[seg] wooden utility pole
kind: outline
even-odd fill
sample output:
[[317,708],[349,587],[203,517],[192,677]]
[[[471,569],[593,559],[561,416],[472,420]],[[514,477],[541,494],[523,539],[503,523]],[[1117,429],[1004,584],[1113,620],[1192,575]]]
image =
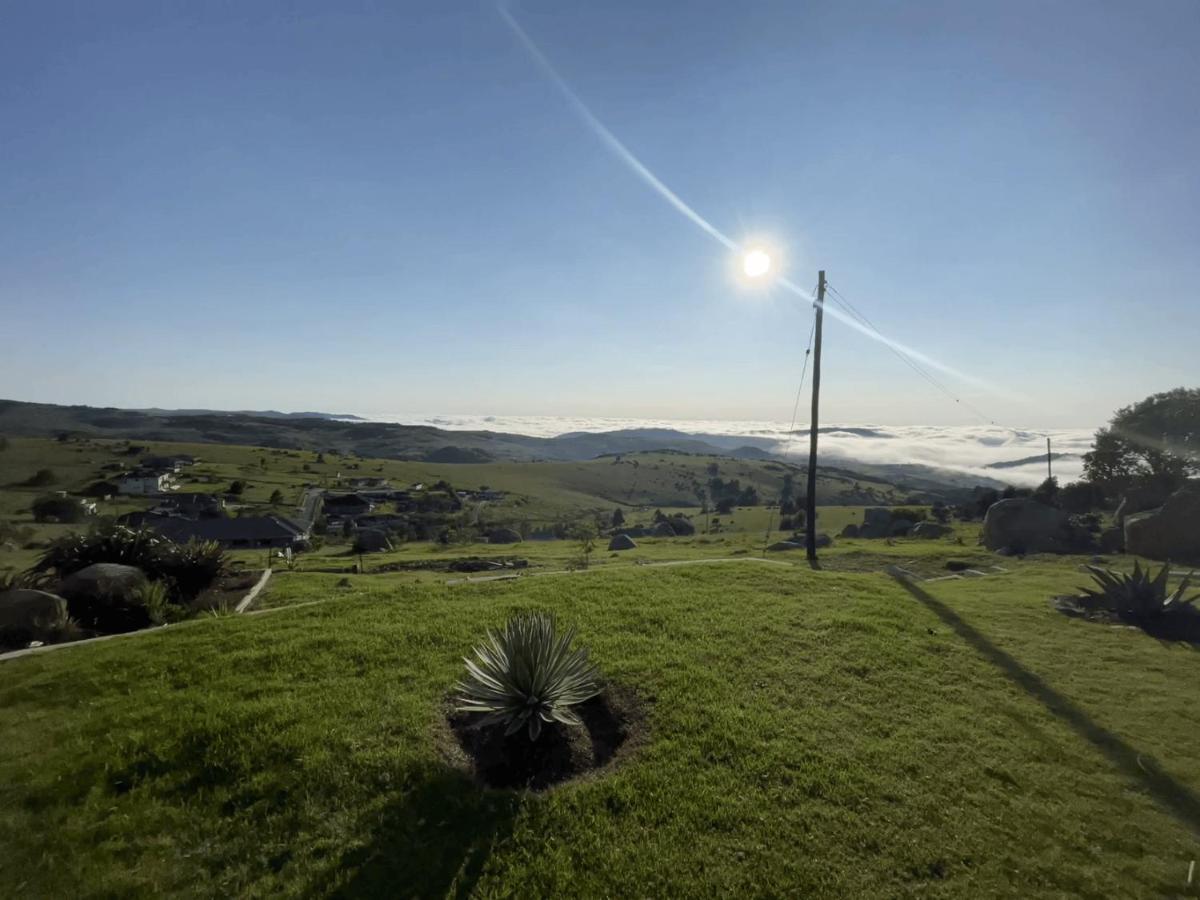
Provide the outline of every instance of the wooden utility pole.
[[1051,439],[1048,434],[1046,438],[1047,454],[1047,464],[1048,478],[1053,477],[1052,472],[1052,462],[1051,443]]
[[811,563],[817,560],[816,548],[816,509],[818,426],[819,399],[821,372],[822,324],[825,291],[825,271],[821,270],[819,274],[817,299],[815,305],[813,370],[809,460],[807,476],[806,516],[807,520],[806,549],[807,558]]

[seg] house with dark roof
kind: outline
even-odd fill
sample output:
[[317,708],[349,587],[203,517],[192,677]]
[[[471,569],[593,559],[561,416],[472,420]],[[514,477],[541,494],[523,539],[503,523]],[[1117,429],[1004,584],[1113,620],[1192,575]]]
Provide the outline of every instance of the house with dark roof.
[[190,517],[219,516],[226,505],[224,498],[218,495],[195,492],[181,492],[164,499],[161,504]]
[[375,503],[368,498],[358,493],[344,494],[334,494],[326,493],[324,497],[323,512],[328,517],[351,517],[370,513],[375,507]]
[[308,531],[301,526],[282,517],[272,516],[229,518],[190,519],[154,516],[146,518],[142,524],[177,542],[183,543],[193,539],[200,541],[215,541],[229,549],[270,548],[296,548],[308,539]]

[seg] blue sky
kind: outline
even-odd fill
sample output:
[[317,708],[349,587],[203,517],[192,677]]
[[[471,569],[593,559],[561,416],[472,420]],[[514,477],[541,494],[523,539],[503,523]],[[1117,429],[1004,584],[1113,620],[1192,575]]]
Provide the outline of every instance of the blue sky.
[[[20,3],[0,3],[0,305],[7,345],[0,361],[0,397],[103,405],[755,419],[789,419],[810,319],[807,304],[785,291],[747,291],[731,278],[729,253],[655,194],[596,138],[488,3]],[[739,240],[760,234],[786,250],[789,277],[807,287],[819,269],[887,334],[1001,390],[945,378],[948,387],[1001,422],[1023,426],[1091,426],[1142,395],[1196,381],[1200,307],[1200,3],[570,3],[514,2],[513,14],[599,119],[698,213]],[[827,319],[822,413],[828,421],[965,424],[977,421],[868,338]]]

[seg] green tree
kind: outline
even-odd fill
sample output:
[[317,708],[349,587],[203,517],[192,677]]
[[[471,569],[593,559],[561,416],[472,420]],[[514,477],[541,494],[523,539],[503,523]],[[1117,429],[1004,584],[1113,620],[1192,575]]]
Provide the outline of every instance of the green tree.
[[54,484],[58,479],[53,470],[46,468],[38,470],[36,473],[24,482],[24,486],[42,487]]
[[577,544],[580,556],[580,561],[582,568],[587,569],[590,564],[590,557],[596,547],[597,531],[594,521],[589,520],[583,520],[574,524],[571,529],[570,536]]
[[76,523],[83,519],[86,513],[79,499],[52,494],[37,498],[33,503],[31,509],[34,520],[38,522],[56,521],[62,523]]
[[273,506],[278,506],[283,504],[284,500],[284,496],[280,489],[275,489],[270,496],[269,503]]
[[625,523],[625,518],[622,510],[618,507],[613,512],[611,520],[611,524],[614,529],[622,527]]
[[236,496],[240,496],[244,493],[246,485],[244,481],[240,480],[234,480],[230,485],[227,492]]
[[1053,476],[1049,476],[1033,491],[1032,499],[1045,505],[1057,507],[1059,503],[1058,497],[1060,489],[1057,479]]
[[1107,426],[1096,433],[1092,450],[1084,455],[1084,477],[1111,496],[1115,496],[1134,486],[1143,485],[1169,491],[1174,490],[1189,476],[1200,474],[1200,388],[1178,388],[1173,390],[1153,395],[1117,411]]

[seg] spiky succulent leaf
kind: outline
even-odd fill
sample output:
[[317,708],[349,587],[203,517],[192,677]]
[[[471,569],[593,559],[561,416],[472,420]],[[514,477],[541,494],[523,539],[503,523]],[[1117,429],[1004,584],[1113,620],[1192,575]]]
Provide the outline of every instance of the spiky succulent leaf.
[[1143,570],[1136,559],[1133,572],[1129,574],[1114,572],[1092,565],[1087,566],[1099,588],[1082,588],[1083,594],[1101,604],[1121,618],[1133,621],[1147,621],[1172,613],[1196,601],[1200,595],[1184,598],[1190,580],[1186,576],[1176,589],[1168,593],[1169,563],[1164,565],[1157,575],[1153,575],[1149,568]]
[[552,614],[524,613],[511,617],[499,633],[488,632],[485,641],[475,648],[474,659],[465,658],[467,677],[456,684],[458,711],[484,713],[482,724],[503,724],[507,736],[526,728],[531,740],[537,740],[545,724],[559,722],[568,725],[582,724],[571,708],[599,693],[599,676],[585,649],[571,649],[575,634],[574,627],[560,631]]

